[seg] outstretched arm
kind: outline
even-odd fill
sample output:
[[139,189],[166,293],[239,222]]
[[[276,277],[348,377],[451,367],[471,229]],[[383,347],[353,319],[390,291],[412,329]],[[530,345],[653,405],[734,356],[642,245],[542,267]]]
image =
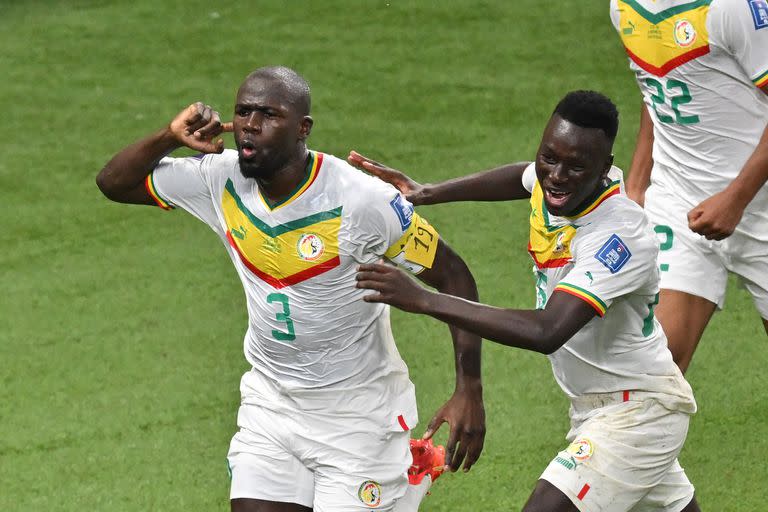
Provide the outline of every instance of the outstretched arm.
[[434,184],[421,184],[399,171],[352,151],[347,159],[349,163],[395,186],[413,205],[425,205],[461,201],[502,201],[527,198],[531,195],[522,184],[522,174],[530,162],[515,163]]
[[640,120],[635,149],[630,167],[629,174],[626,180],[625,185],[627,196],[640,205],[644,207],[645,193],[650,183],[650,178],[653,165],[652,152],[654,139],[653,128],[653,123],[649,113],[644,103],[641,103],[641,109]]
[[[477,335],[450,325],[450,330],[454,347],[456,379],[455,390],[451,398],[439,409],[430,422],[423,437],[430,438],[445,421],[450,425],[450,431],[446,449],[447,455],[446,462],[451,471],[456,471],[464,461],[463,469],[467,472],[479,457],[483,447],[485,432],[485,417],[482,394],[481,371],[481,340]],[[432,267],[420,273],[418,278],[441,292],[473,300],[478,298],[475,281],[464,261],[443,241],[439,239],[436,254]]]
[[[745,209],[768,179],[768,126],[766,126],[758,144],[736,178],[722,191],[710,197],[699,204],[688,213],[689,226],[691,230],[702,235],[711,240],[721,240],[731,235],[740,221]],[[768,95],[768,84],[761,90]]]
[[486,339],[510,346],[547,354],[555,352],[596,315],[596,311],[583,300],[562,292],[554,292],[544,310],[516,310],[500,308],[424,289],[400,270],[386,265],[366,264],[359,267],[357,286],[379,292],[363,298],[369,302],[383,302],[413,313],[427,314],[447,323],[474,333]]
[[116,154],[97,175],[96,181],[99,188],[106,197],[116,202],[151,205],[156,204],[144,187],[144,181],[162,158],[174,150],[183,146],[205,153],[220,153],[224,150],[223,140],[215,138],[224,131],[231,131],[231,123],[221,124],[218,113],[202,103],[198,102],[189,106],[178,114],[167,127],[128,146]]

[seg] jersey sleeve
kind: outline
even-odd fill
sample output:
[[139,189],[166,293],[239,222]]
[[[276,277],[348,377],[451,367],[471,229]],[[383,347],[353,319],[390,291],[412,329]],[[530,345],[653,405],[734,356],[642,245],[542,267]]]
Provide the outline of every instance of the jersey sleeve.
[[535,163],[532,163],[527,166],[523,172],[522,177],[522,183],[524,188],[531,194],[537,180],[535,169]]
[[395,188],[377,181],[368,181],[368,188],[358,202],[350,217],[350,240],[353,246],[353,255],[357,261],[366,262],[385,257],[412,273],[418,273],[427,268],[431,268],[436,252],[439,236],[434,228],[424,219],[414,212],[413,206]]
[[151,173],[146,178],[145,185],[148,192],[160,207],[166,209],[182,208],[205,223],[211,225],[216,225],[216,214],[213,203],[213,196],[209,176],[206,170],[207,156],[176,158],[167,157],[162,159]]
[[559,291],[578,297],[593,307],[599,316],[603,316],[614,300],[647,286],[648,280],[657,273],[656,262],[657,250],[654,238],[639,226],[635,229],[625,226],[620,226],[616,231],[600,229],[575,237],[572,247],[575,261],[573,267],[563,279],[554,288],[553,292]]
[[725,0],[712,5],[711,37],[720,39],[723,45],[739,63],[755,85],[760,88],[768,86],[768,28],[768,0]]

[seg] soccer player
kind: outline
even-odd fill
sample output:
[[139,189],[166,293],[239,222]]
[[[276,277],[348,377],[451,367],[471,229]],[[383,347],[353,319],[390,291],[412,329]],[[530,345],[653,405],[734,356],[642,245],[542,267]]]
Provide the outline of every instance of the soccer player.
[[390,265],[361,264],[357,286],[377,291],[363,299],[373,303],[387,303],[407,311],[428,315],[501,344],[548,354],[556,380],[571,401],[569,445],[556,455],[540,477],[524,511],[698,511],[693,488],[676,459],[687,436],[689,417],[697,409],[691,390],[667,348],[665,334],[652,314],[659,288],[658,248],[652,228],[641,208],[622,193],[622,172],[613,165],[612,145],[618,128],[618,112],[609,99],[595,92],[579,91],[567,94],[557,106],[544,131],[534,163],[516,163],[435,185],[420,185],[408,177],[353,152],[349,161],[395,184],[416,204],[432,204],[451,201],[531,199],[529,248],[536,277],[537,309],[517,310],[498,308],[442,293],[428,291]]
[[723,307],[729,270],[737,275],[751,294],[768,333],[768,186],[768,130],[768,3],[764,0],[612,0],[610,14],[628,55],[630,67],[635,74],[644,101],[635,152],[626,185],[628,196],[644,206],[660,242],[661,295],[656,312],[666,334],[675,360],[684,373],[715,309]]
[[[429,483],[441,470],[433,468],[435,451],[423,442],[416,443],[416,456],[427,465],[410,469],[409,432],[418,422],[414,389],[392,337],[387,306],[362,301],[365,291],[355,288],[356,265],[386,257],[442,291],[476,299],[475,282],[463,261],[440,239],[437,233],[393,187],[364,174],[336,157],[306,148],[312,125],[309,86],[300,75],[286,67],[265,67],[252,72],[238,89],[233,123],[221,123],[219,114],[203,103],[194,103],[175,116],[170,125],[124,148],[111,159],[97,177],[98,186],[108,198],[120,202],[184,209],[212,228],[225,245],[245,290],[249,321],[244,341],[244,355],[253,368],[242,376],[238,426],[227,457],[231,473],[231,509],[238,512],[348,511],[365,509],[415,511]],[[480,375],[480,339],[476,336],[451,327],[456,359],[456,389],[427,427],[427,439],[444,421],[450,424],[446,464],[453,470],[472,467],[482,448],[485,426]],[[165,156],[182,145],[202,153],[197,157],[171,158]],[[225,150],[219,134],[232,129],[238,151]]]

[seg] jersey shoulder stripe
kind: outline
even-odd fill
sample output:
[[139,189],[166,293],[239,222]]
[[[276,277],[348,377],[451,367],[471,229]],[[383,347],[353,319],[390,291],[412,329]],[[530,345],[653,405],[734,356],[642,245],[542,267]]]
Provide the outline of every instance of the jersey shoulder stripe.
[[766,70],[766,71],[758,76],[752,80],[755,85],[759,88],[762,88],[768,85],[768,70]]
[[598,297],[592,293],[580,287],[566,283],[561,282],[555,287],[554,291],[561,291],[577,297],[583,300],[593,307],[599,316],[603,317],[607,309],[607,305]]
[[158,192],[155,186],[153,177],[154,173],[150,173],[145,179],[144,185],[147,192],[159,207],[166,210],[174,209],[174,206],[167,200],[162,197]]
[[710,51],[707,21],[712,0],[698,0],[676,6],[654,14],[643,7],[638,0],[618,0],[617,4],[619,13],[619,33],[626,51],[631,60],[644,70],[656,76],[664,76],[672,70],[684,64],[709,53]]

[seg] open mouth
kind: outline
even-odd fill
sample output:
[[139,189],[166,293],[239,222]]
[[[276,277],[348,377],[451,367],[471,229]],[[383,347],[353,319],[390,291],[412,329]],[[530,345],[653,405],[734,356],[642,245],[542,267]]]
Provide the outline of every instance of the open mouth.
[[252,141],[248,140],[244,140],[239,143],[240,154],[243,158],[248,159],[252,158],[256,152],[256,146]]
[[554,208],[561,208],[567,202],[571,195],[571,193],[565,191],[547,188],[545,188],[544,191],[546,201],[548,205]]

